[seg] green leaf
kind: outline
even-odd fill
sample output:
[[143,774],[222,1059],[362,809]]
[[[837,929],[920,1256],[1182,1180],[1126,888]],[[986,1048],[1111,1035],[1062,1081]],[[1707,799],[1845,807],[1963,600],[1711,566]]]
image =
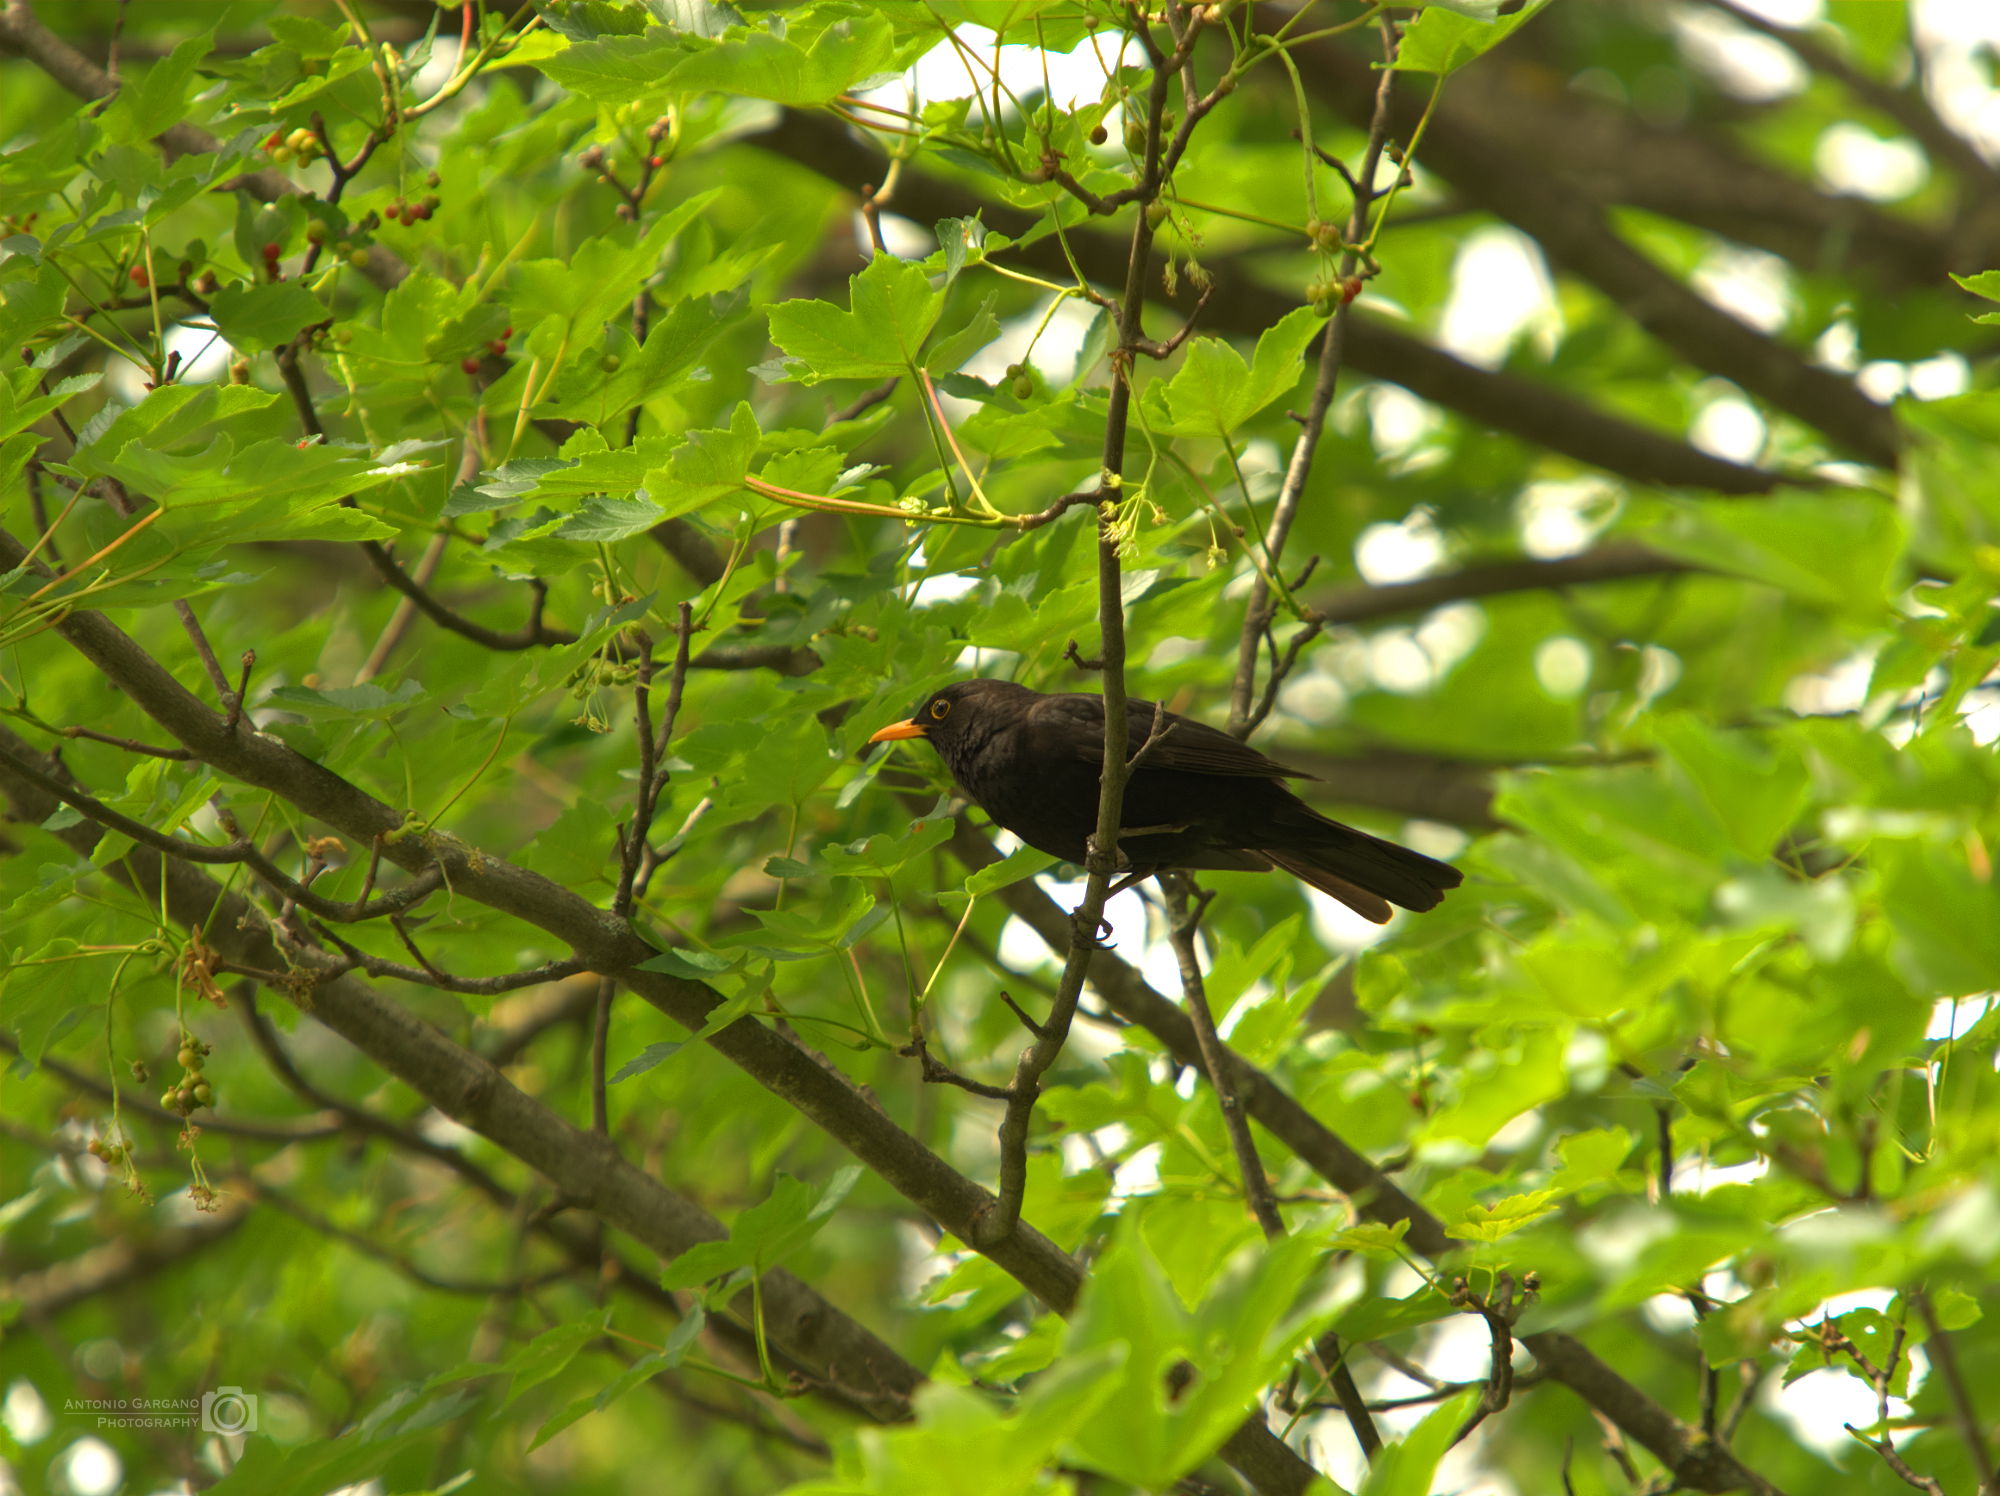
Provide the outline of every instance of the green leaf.
[[573,42],[561,50],[535,60],[534,66],[564,90],[606,105],[628,104],[664,91],[661,85],[687,51],[692,40],[665,28],[653,28],[640,35],[613,35],[582,43]]
[[578,1398],[562,1411],[542,1424],[528,1447],[532,1451],[591,1412],[601,1412],[628,1392],[659,1374],[679,1366],[706,1324],[706,1313],[699,1301],[690,1304],[660,1350],[642,1357],[626,1368],[594,1394]]
[[659,506],[661,518],[679,515],[719,498],[739,493],[757,450],[760,432],[749,402],[739,402],[731,413],[729,427],[690,431],[682,444],[675,448],[665,464],[646,473],[646,485],[650,498]]
[[1483,1394],[1476,1387],[1438,1405],[1420,1424],[1401,1440],[1386,1443],[1379,1451],[1357,1496],[1429,1496],[1437,1469],[1457,1433]]
[[1000,860],[969,875],[963,885],[964,892],[973,897],[981,896],[1033,876],[1054,865],[1058,859],[1051,855],[1023,845]]
[[1456,1219],[1446,1223],[1448,1233],[1456,1240],[1494,1242],[1556,1212],[1560,1191],[1549,1189],[1518,1194],[1496,1202],[1473,1206]]
[[670,1290],[689,1289],[747,1267],[761,1275],[803,1247],[815,1235],[844,1200],[861,1174],[860,1165],[848,1165],[837,1172],[819,1189],[781,1172],[765,1200],[738,1215],[727,1240],[700,1244],[674,1260],[662,1273],[661,1285]]
[[765,99],[799,108],[828,103],[869,77],[894,70],[897,58],[895,29],[885,15],[868,11],[849,15],[819,30],[803,46],[766,30],[731,28],[718,44],[695,51],[674,67],[669,80],[674,88],[685,92],[716,91]]
[[1730,500],[1708,500],[1680,507],[1647,538],[1660,548],[1683,559],[1779,587],[1820,605],[1879,617],[1898,581],[1905,538],[1903,523],[1893,505],[1869,493],[1775,494],[1748,505]]
[[1953,272],[1948,272],[1952,280],[1963,289],[1986,300],[2000,301],[2000,270],[1989,270],[1969,276],[1962,276]]
[[1250,1244],[1232,1258],[1198,1305],[1185,1307],[1132,1213],[1122,1217],[1112,1245],[1095,1264],[1069,1331],[1069,1355],[1122,1351],[1124,1358],[1116,1389],[1103,1404],[1103,1416],[1077,1432],[1071,1445],[1074,1462],[1145,1489],[1167,1488],[1214,1453],[1264,1388],[1279,1375],[1302,1344],[1333,1313],[1317,1243],[1301,1235]]
[[1983,1307],[1975,1296],[1963,1289],[1953,1285],[1945,1285],[1931,1290],[1930,1299],[1939,1327],[1948,1333],[1968,1329],[1983,1318]]
[[1154,423],[1178,435],[1223,436],[1291,390],[1299,380],[1304,349],[1326,325],[1310,308],[1297,308],[1265,330],[1259,338],[1253,362],[1248,365],[1225,340],[1205,336],[1188,342],[1181,367],[1163,389],[1168,420]]
[[224,286],[215,293],[210,302],[213,318],[226,340],[241,351],[254,352],[282,347],[304,328],[328,320],[331,315],[318,299],[297,281],[265,283],[238,283]]
[[1882,907],[1895,934],[1897,962],[1920,989],[1931,996],[1962,996],[1990,989],[2000,966],[2000,890],[1988,872],[1976,871],[1969,864],[1963,843],[1939,845],[1926,838],[1879,839],[1869,844],[1867,855],[1882,884]]
[[933,373],[953,372],[1000,335],[1001,327],[992,310],[998,298],[990,293],[982,302],[969,322],[957,332],[941,338],[925,355],[924,368]]
[[618,498],[595,496],[585,500],[583,506],[553,532],[558,538],[595,543],[611,543],[644,533],[660,521],[664,513],[658,506],[643,498]]
[[1532,0],[1512,15],[1499,15],[1501,0],[1425,0],[1426,7],[1406,29],[1393,65],[1398,70],[1448,75],[1481,56],[1543,10],[1550,0]]
[[638,966],[640,970],[659,972],[689,980],[705,981],[714,976],[734,970],[742,964],[742,957],[711,952],[669,947]]
[[132,140],[151,140],[185,118],[188,90],[198,66],[214,47],[214,29],[181,40],[166,57],[149,65],[136,81],[128,81],[120,88],[112,113],[129,122]]
[[834,378],[882,379],[903,373],[918,360],[920,348],[936,324],[944,303],[944,292],[933,289],[921,266],[879,252],[864,271],[850,279],[850,310],[844,311],[824,301],[786,301],[769,309],[771,342],[804,366],[803,383]]

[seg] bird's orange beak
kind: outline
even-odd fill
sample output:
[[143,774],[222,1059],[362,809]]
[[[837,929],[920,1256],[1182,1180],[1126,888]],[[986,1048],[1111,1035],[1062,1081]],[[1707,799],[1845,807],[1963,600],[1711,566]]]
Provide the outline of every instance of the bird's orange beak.
[[926,726],[914,719],[906,719],[886,726],[874,733],[868,741],[871,743],[927,737]]

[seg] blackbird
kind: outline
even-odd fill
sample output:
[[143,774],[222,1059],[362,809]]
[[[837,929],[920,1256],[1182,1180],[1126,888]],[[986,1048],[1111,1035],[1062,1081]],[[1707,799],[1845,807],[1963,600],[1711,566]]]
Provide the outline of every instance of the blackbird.
[[[1281,765],[1223,732],[1172,713],[1158,712],[1158,733],[1127,780],[1120,826],[1145,832],[1120,836],[1119,850],[1135,881],[1165,869],[1262,871],[1280,867],[1377,924],[1391,919],[1391,904],[1427,911],[1463,878],[1452,866],[1319,815],[1280,781],[1316,777]],[[960,787],[998,824],[1034,848],[1082,864],[1097,821],[1104,734],[1104,700],[1086,693],[1046,694],[1000,679],[973,679],[942,687],[906,718],[874,733],[871,742],[924,737],[937,750]],[[1155,728],[1156,706],[1128,697],[1128,757],[1139,755]]]

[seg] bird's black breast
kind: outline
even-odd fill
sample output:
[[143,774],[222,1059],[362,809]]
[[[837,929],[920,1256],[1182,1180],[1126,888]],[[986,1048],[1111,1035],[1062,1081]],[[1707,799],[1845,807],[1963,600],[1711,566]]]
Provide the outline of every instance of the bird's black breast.
[[[1063,713],[1026,713],[965,728],[936,744],[959,785],[999,825],[1035,848],[1081,864],[1097,821],[1102,747],[1101,722],[1080,722]],[[1246,844],[1230,820],[1261,822],[1297,800],[1275,780],[1161,768],[1148,761],[1137,766],[1125,788],[1121,828],[1178,828],[1120,840],[1121,856],[1135,868],[1215,861],[1216,851]],[[1226,858],[1218,865],[1262,865]],[[1134,752],[1144,739],[1142,734],[1130,744]]]
[[1099,794],[1099,765],[1049,750],[1025,719],[1018,718],[979,733],[968,733],[938,745],[955,780],[994,822],[1037,849],[1075,863],[1085,860],[1089,831],[1095,827]]

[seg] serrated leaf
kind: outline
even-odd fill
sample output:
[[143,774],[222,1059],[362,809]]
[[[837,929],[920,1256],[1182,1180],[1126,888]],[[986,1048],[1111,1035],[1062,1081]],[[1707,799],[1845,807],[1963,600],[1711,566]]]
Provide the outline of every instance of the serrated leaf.
[[880,379],[904,373],[917,360],[921,347],[935,325],[943,305],[943,292],[933,289],[922,267],[879,252],[865,270],[850,279],[850,307],[846,311],[821,300],[797,300],[780,303],[769,310],[771,342],[806,368],[806,384],[832,378]]
[[210,300],[211,314],[225,340],[235,348],[250,352],[274,349],[289,343],[303,328],[328,320],[333,314],[298,281],[259,283],[234,283],[218,289]]

